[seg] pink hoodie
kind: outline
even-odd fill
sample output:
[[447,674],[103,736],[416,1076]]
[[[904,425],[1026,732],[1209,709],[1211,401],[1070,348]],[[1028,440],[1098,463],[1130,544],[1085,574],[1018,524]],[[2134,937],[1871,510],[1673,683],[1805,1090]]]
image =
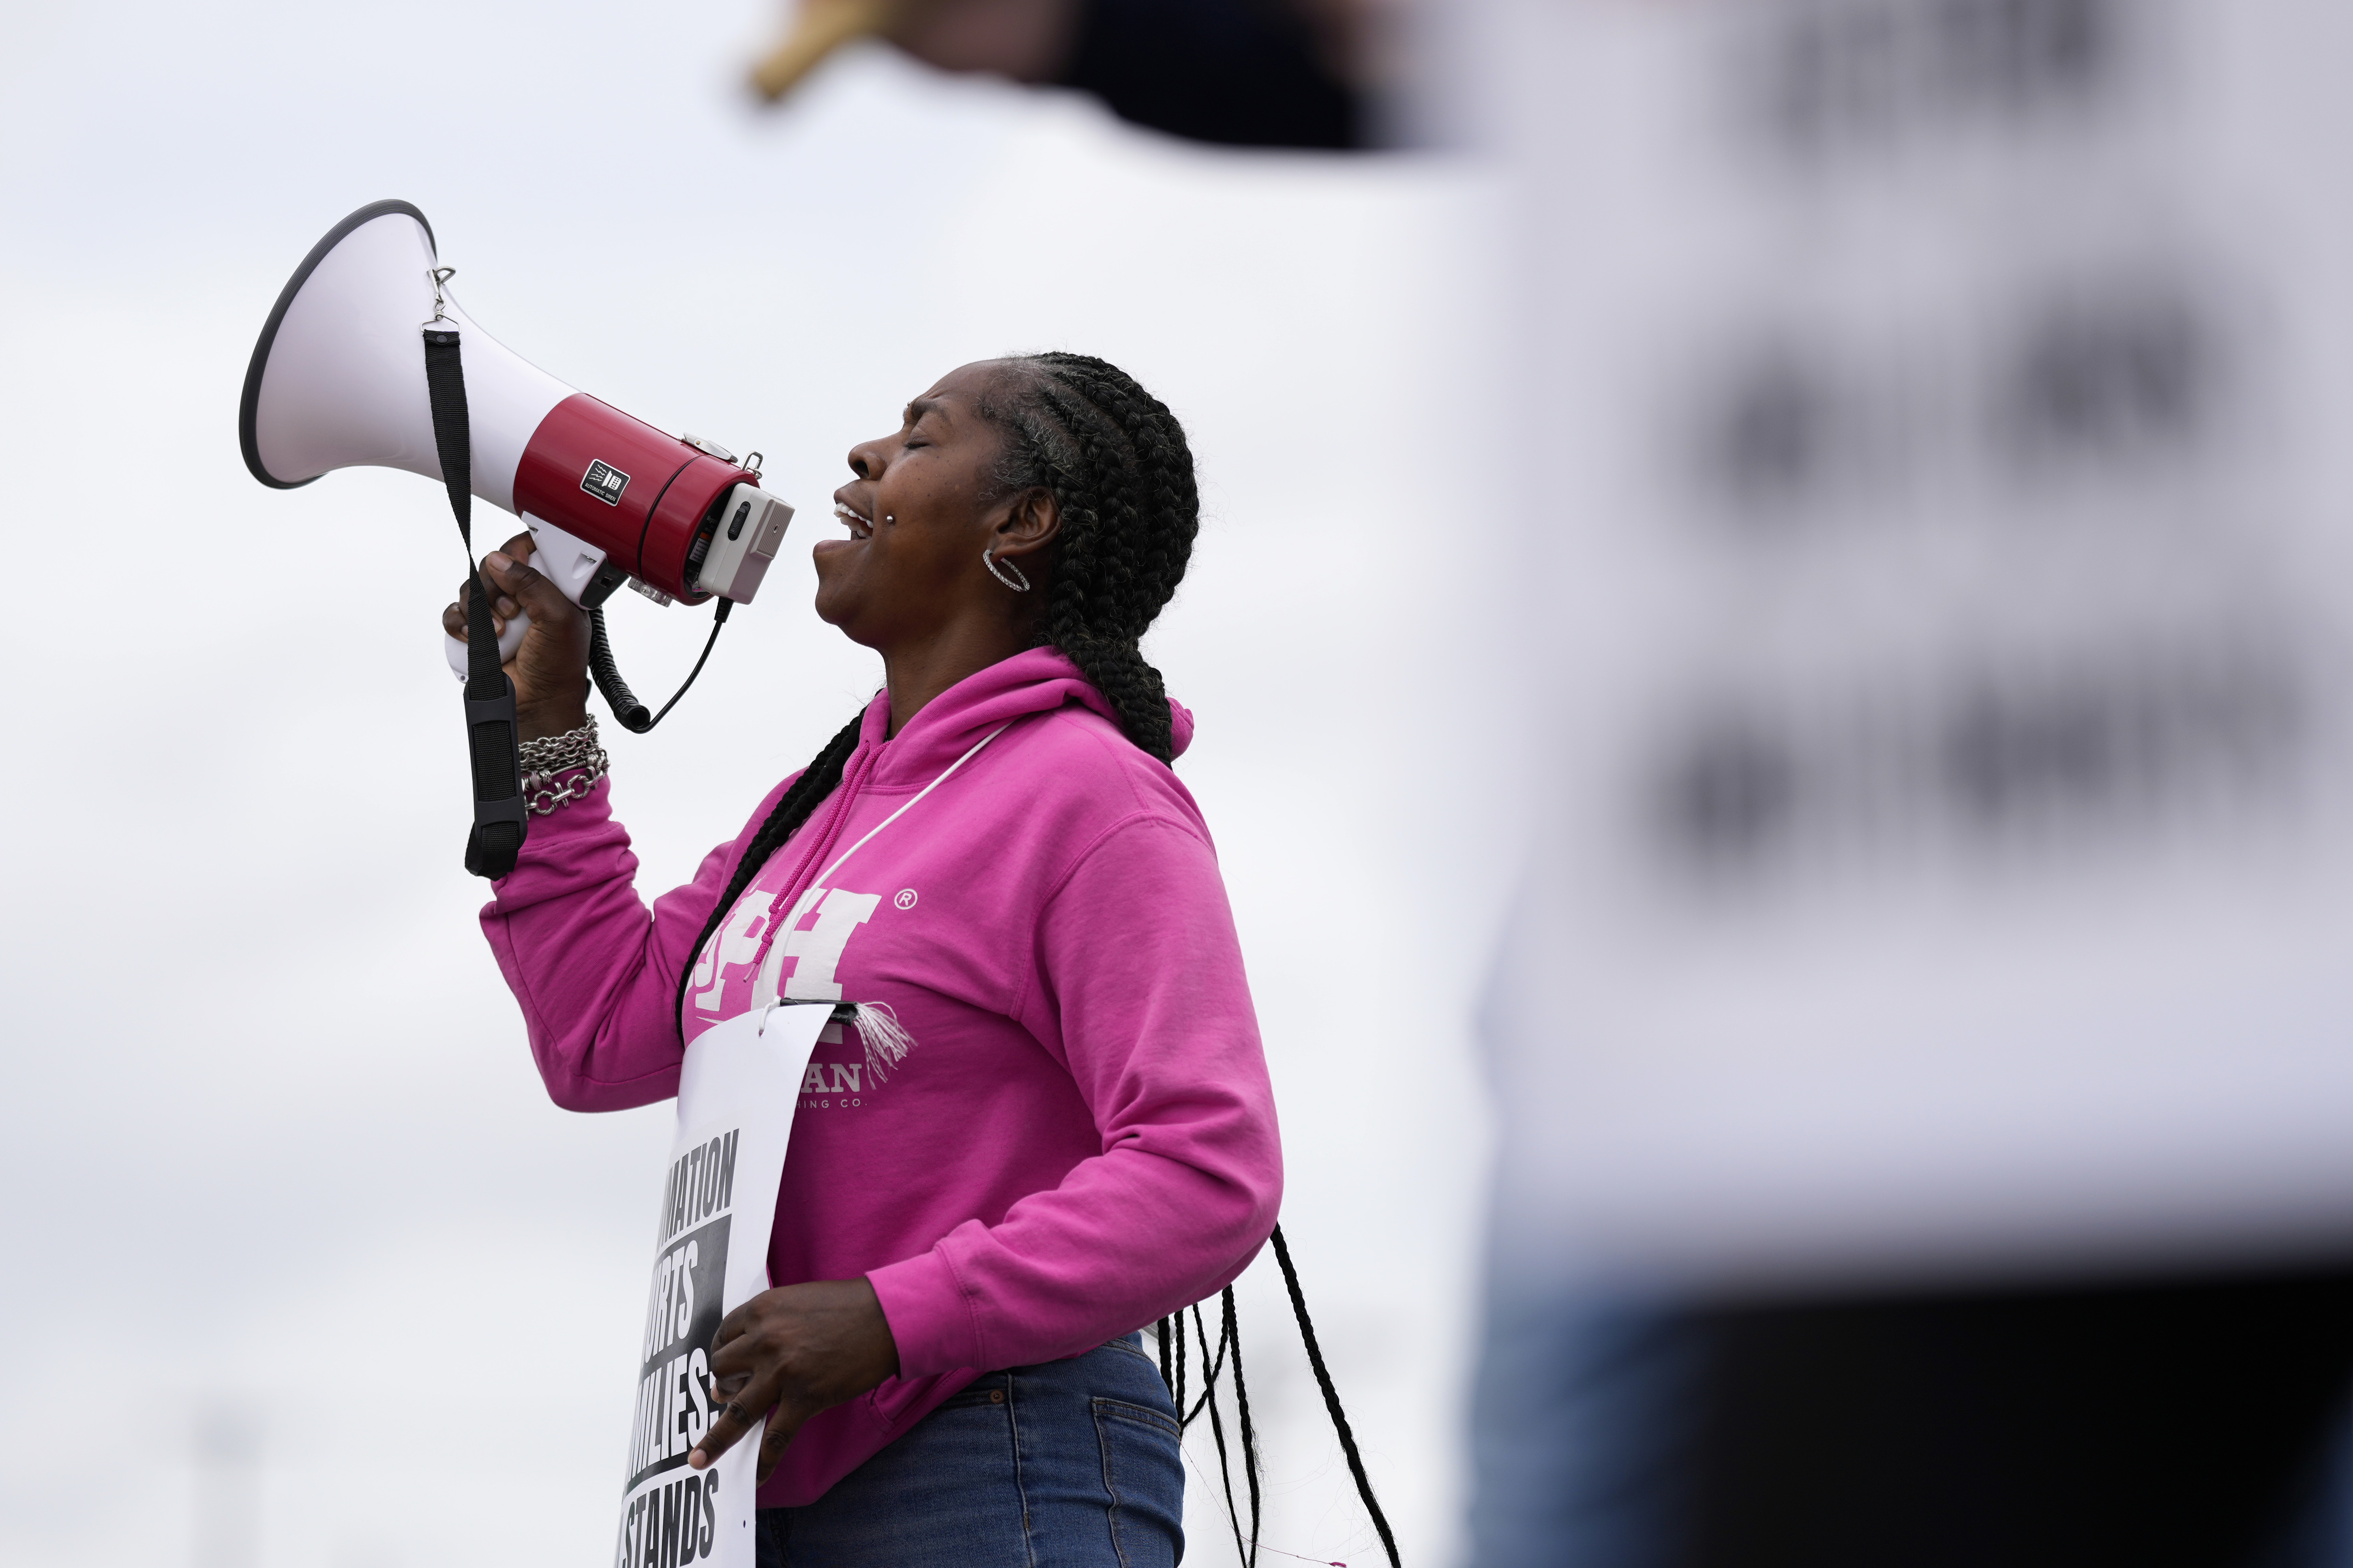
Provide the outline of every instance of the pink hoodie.
[[[981,1372],[1074,1355],[1219,1289],[1247,1265],[1273,1226],[1282,1184],[1276,1119],[1238,942],[1208,834],[1196,803],[1170,771],[1123,738],[1102,695],[1058,652],[1038,648],[981,670],[937,698],[887,742],[888,694],[874,698],[841,786],[763,868],[700,956],[683,1021],[688,1037],[747,1008],[772,945],[785,995],[889,1004],[915,1044],[884,1076],[854,1030],[828,1026],[802,1089],[768,1261],[774,1284],[867,1276],[900,1349],[901,1375],[807,1423],[759,1496],[762,1506],[807,1504]],[[681,970],[733,868],[790,778],[761,803],[736,840],[707,856],[693,881],[645,906],[634,888],[635,859],[605,788],[534,822],[520,863],[482,913],[484,930],[523,1012],[536,1060],[555,1103],[580,1111],[628,1109],[672,1097],[681,1058],[675,999]],[[1000,726],[988,746],[843,863],[827,889],[807,883]],[[1174,705],[1179,752],[1191,736],[1190,714]]]

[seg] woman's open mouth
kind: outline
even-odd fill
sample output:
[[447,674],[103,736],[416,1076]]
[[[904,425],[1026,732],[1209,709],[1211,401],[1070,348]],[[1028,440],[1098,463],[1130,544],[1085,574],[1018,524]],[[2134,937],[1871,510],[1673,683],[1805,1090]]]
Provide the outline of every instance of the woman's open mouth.
[[870,538],[872,531],[871,521],[844,503],[837,502],[835,511],[836,518],[848,528],[851,538],[860,540]]

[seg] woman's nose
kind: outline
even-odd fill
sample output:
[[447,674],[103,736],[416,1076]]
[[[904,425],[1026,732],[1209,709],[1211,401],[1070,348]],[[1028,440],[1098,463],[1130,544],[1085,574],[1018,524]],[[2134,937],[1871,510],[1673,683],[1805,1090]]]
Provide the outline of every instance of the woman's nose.
[[848,454],[848,465],[859,479],[871,481],[880,478],[886,465],[881,442],[869,441],[854,446]]

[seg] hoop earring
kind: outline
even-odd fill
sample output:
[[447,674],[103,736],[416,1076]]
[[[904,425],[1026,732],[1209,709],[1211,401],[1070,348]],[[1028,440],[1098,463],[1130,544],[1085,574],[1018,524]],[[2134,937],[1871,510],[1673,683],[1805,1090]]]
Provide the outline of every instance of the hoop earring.
[[[985,546],[982,558],[985,567],[996,580],[1015,592],[1025,593],[1030,590],[1031,584],[1017,564],[1010,561],[999,563],[993,559],[993,546]],[[1009,578],[1006,575],[1008,572],[1013,575]]]

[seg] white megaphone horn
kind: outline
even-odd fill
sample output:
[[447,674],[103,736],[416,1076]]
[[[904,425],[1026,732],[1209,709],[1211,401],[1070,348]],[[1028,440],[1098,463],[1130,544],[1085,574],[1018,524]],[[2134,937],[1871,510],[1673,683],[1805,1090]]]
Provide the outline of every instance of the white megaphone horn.
[[[547,374],[490,337],[450,299],[430,225],[413,205],[384,200],[354,211],[320,239],[282,289],[258,340],[243,387],[238,432],[247,467],[264,485],[290,489],[333,469],[364,465],[399,468],[438,481],[442,479],[421,333],[430,325],[454,326],[460,335],[472,495],[521,518],[533,533],[533,564],[575,602],[593,609],[627,580],[658,600],[750,602],[780,544],[793,509],[759,488],[758,466],[694,437],[672,437]],[[511,658],[525,627],[519,616],[501,640],[501,658]],[[464,674],[466,644],[449,638],[451,666]],[[604,687],[610,656],[603,655],[596,675]]]

